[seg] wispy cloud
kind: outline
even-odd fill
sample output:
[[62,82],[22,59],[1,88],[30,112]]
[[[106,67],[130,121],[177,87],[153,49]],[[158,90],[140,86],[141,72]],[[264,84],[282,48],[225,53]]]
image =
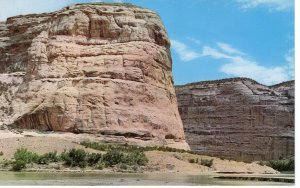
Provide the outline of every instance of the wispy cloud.
[[185,61],[190,61],[195,59],[201,56],[201,54],[195,51],[190,48],[185,44],[177,40],[171,40],[171,46],[179,56],[180,60]]
[[284,56],[286,61],[289,64],[286,67],[287,70],[289,70],[289,75],[291,75],[292,79],[294,79],[295,73],[295,61],[294,52],[294,48],[289,50],[288,51]]
[[240,5],[241,8],[245,9],[254,8],[259,6],[263,6],[267,7],[270,11],[282,11],[289,10],[293,9],[294,5],[294,0],[236,0]]
[[198,51],[177,40],[171,40],[172,47],[175,51],[181,60],[186,62],[198,59],[202,57],[209,57],[213,59],[218,59],[223,61],[223,63],[218,70],[219,71],[232,76],[241,77],[248,77],[256,80],[264,84],[269,85],[276,84],[290,79],[294,79],[294,50],[292,49],[287,52],[284,56],[287,63],[281,66],[266,66],[262,65],[255,61],[249,58],[248,55],[240,50],[233,47],[229,44],[221,42],[217,42],[214,48],[207,45],[202,47],[202,51]]
[[217,45],[225,52],[231,54],[245,55],[246,54],[232,47],[231,46],[231,45],[224,43],[218,42]]
[[220,44],[226,44],[220,46],[218,42],[217,45],[220,49],[212,48],[208,46],[203,47],[202,56],[206,56],[210,57],[214,59],[223,59],[225,60],[224,64],[220,67],[219,71],[229,75],[240,77],[247,77],[252,78],[262,83],[269,85],[274,84],[285,81],[294,77],[292,74],[294,67],[294,61],[293,56],[290,51],[284,56],[288,65],[267,67],[259,64],[258,62],[251,60],[245,54],[238,50],[233,48],[229,50],[226,47],[224,51],[224,46],[231,47],[230,45],[223,43]]

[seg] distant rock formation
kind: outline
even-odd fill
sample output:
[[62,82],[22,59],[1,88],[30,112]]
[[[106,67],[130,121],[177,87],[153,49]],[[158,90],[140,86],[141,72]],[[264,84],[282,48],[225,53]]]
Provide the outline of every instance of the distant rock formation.
[[120,139],[138,144],[163,145],[178,148],[188,149],[184,136],[182,123],[178,111],[171,70],[170,43],[164,27],[159,17],[155,12],[128,4],[90,3],[92,4],[77,4],[52,13],[36,14],[25,15],[8,18],[6,22],[0,22],[0,122],[2,126],[51,131],[57,131],[98,134],[103,137]]
[[183,122],[187,141],[192,150],[200,151],[201,153],[216,156],[246,161],[277,159],[294,156],[294,81],[291,81],[268,87],[246,78],[235,78],[222,80],[199,82],[176,87],[176,92],[180,114]]

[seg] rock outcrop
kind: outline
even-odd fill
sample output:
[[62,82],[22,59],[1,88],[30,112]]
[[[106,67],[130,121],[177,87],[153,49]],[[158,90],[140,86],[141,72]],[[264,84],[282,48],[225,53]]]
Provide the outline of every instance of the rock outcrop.
[[242,78],[234,78],[215,81],[199,82],[176,87],[176,92],[180,114],[183,122],[187,141],[192,150],[198,151],[204,154],[246,161],[277,159],[294,156],[294,82],[292,81],[268,87],[260,84],[253,80]]
[[40,14],[35,14],[12,17],[0,23],[0,122],[2,126],[51,131],[57,131],[98,134],[108,138],[122,138],[126,141],[152,145],[165,145],[178,148],[188,149],[184,136],[182,123],[178,111],[171,70],[170,43],[164,27],[159,17],[155,12],[128,4],[118,4],[92,3],[69,6],[56,12]]

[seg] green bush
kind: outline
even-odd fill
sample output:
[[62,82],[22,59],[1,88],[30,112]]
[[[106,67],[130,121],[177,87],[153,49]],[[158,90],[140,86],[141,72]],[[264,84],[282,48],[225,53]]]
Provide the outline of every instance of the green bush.
[[43,156],[39,156],[36,161],[37,164],[49,164],[49,163],[48,159]]
[[209,160],[205,159],[201,159],[201,165],[208,166],[206,167],[211,167],[213,164],[213,159]]
[[44,157],[48,159],[50,163],[51,162],[58,162],[59,160],[59,156],[57,155],[57,151],[53,151],[55,152],[51,152],[44,154]]
[[0,155],[1,156],[3,156],[3,152],[1,150]]
[[58,156],[56,151],[52,152],[46,153],[40,156],[39,155],[36,161],[37,164],[49,164],[51,162],[58,162],[59,160],[59,156]]
[[117,150],[110,150],[105,154],[103,156],[103,162],[107,164],[108,166],[112,166],[117,164],[123,161],[124,154]]
[[60,157],[65,163],[65,165],[72,166],[78,166],[83,168],[87,166],[87,153],[82,149],[72,149],[68,152],[64,151],[61,155],[61,157]]
[[[148,163],[148,159],[143,151],[139,147],[135,146],[119,146],[107,145],[106,148],[111,148],[105,154],[95,153],[90,153],[86,152],[82,149],[72,149],[66,152],[66,150],[59,155],[57,155],[57,152],[51,152],[41,155],[31,152],[24,148],[21,148],[16,151],[14,155],[15,160],[8,165],[12,164],[13,170],[20,170],[26,167],[26,164],[33,162],[39,164],[48,164],[52,162],[56,162],[63,161],[65,165],[74,167],[77,166],[83,168],[85,168],[87,165],[92,166],[97,169],[103,169],[104,167],[113,166],[119,164],[123,166],[123,168],[125,164],[127,169],[127,165],[144,165]],[[100,146],[96,143],[89,143],[94,147],[104,148],[101,144]],[[121,151],[130,150],[126,153],[121,152]]]
[[34,162],[36,162],[38,158],[38,155],[35,153],[31,152],[24,148],[20,148],[15,152],[14,157],[15,161],[22,161],[26,163],[26,164]]
[[129,152],[123,159],[123,162],[130,165],[146,165],[148,163],[148,159],[143,151],[131,151],[133,152]]
[[27,163],[25,161],[21,160],[17,160],[13,162],[12,165],[12,170],[15,171],[20,171],[25,168]]
[[195,159],[189,159],[189,161],[188,159],[189,163],[195,163]]
[[68,153],[65,149],[65,151],[61,153],[60,158],[61,161],[63,161],[65,165],[70,166],[72,165],[72,160],[69,156],[69,151]]
[[105,164],[101,162],[98,162],[97,165],[96,163],[94,168],[99,170],[103,170],[105,168]]
[[87,161],[89,166],[92,166],[96,164],[101,160],[102,156],[101,154],[97,153],[92,153],[88,155],[88,157]]
[[77,166],[81,167],[79,168],[84,168],[88,165],[87,161],[83,161],[79,162]]
[[266,163],[266,165],[271,167],[276,170],[281,171],[294,171],[295,168],[294,159],[287,159],[283,160],[271,160],[267,162],[269,163]]

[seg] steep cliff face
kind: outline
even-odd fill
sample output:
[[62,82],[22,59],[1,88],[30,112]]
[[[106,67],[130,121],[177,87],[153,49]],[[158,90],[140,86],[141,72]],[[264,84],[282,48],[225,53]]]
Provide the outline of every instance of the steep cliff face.
[[269,87],[260,84],[252,80],[244,78],[222,80],[194,83],[176,87],[176,92],[180,114],[183,122],[187,141],[192,149],[200,152],[206,154],[246,161],[259,160],[278,159],[282,157],[294,156],[294,82],[288,82]]
[[5,126],[15,126],[23,128],[44,130],[99,134],[105,137],[123,137],[126,141],[141,140],[147,143],[188,149],[188,145],[185,142],[182,124],[177,107],[177,103],[172,81],[170,47],[169,40],[166,31],[157,14],[152,11],[127,4],[113,4],[96,3],[92,4],[79,4],[67,7],[57,12],[12,17],[0,23],[0,102],[0,125]]

